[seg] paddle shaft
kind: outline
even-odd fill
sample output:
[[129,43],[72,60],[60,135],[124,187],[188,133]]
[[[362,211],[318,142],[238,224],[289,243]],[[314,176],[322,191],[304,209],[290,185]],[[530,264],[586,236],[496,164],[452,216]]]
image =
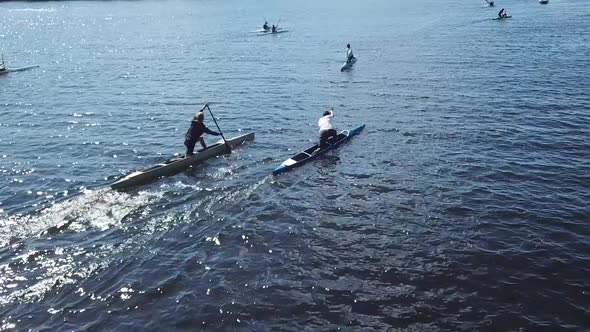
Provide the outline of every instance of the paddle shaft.
[[218,129],[225,144],[227,146],[228,152],[231,152],[231,149],[229,145],[225,139],[223,134],[209,106],[208,103],[205,106],[209,111],[213,119],[215,124],[216,124],[217,129]]

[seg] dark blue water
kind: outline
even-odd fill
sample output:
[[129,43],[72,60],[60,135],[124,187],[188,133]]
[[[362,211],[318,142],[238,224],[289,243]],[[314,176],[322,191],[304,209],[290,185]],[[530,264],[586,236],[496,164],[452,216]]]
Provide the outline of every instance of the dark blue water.
[[[545,7],[532,0],[509,1],[488,9],[479,1],[272,1],[225,1],[107,2],[7,2],[0,4],[0,48],[8,68],[40,65],[37,69],[0,75],[0,330],[272,330],[581,331],[590,329],[590,142],[590,28],[590,7],[586,0],[552,0]],[[198,168],[125,192],[110,191],[108,184],[124,174],[183,152],[183,136],[192,115],[207,101],[227,137],[253,131],[257,138],[228,155],[210,160]],[[365,123],[366,129],[345,145],[315,162],[275,178],[270,173],[281,162],[317,140],[317,118],[330,106],[336,107],[335,125],[341,130]],[[253,33],[266,20],[291,31],[282,34],[259,36]],[[350,72],[339,72],[349,42],[359,60]],[[513,18],[502,21],[491,20],[503,6]]]

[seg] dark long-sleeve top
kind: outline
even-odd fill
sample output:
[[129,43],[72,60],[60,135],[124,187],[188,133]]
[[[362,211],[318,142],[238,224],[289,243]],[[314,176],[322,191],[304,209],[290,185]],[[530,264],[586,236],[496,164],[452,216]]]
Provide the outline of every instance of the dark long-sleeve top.
[[204,132],[205,133],[206,133],[217,136],[222,135],[219,133],[211,130],[206,127],[202,122],[196,121],[192,121],[190,126],[185,136],[185,140],[198,140]]

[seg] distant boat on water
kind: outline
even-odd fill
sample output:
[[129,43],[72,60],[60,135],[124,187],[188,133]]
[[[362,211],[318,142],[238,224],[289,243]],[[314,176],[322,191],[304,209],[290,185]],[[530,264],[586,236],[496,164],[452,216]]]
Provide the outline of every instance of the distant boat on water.
[[542,4],[548,4],[549,2],[549,0],[539,0],[539,3]]
[[0,64],[0,75],[5,74],[11,72],[15,72],[22,71],[30,69],[39,67],[38,65],[25,67],[15,68],[7,68],[4,62],[3,55],[2,53]]

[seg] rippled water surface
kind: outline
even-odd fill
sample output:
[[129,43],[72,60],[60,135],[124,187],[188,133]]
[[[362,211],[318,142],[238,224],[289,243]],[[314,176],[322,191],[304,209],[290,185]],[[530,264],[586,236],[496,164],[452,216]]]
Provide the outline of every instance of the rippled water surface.
[[[545,7],[532,0],[510,1],[488,9],[483,1],[243,1],[64,2],[4,2],[0,4],[0,48],[8,67],[41,66],[31,70],[0,75],[0,330],[296,330],[550,331],[590,329],[590,96],[590,7],[586,0],[552,0]],[[256,140],[199,167],[126,192],[113,191],[107,185],[124,174],[183,152],[183,136],[192,116],[207,101],[227,137],[255,131]],[[271,171],[288,157],[316,141],[318,116],[331,105],[336,109],[335,125],[341,130],[365,123],[365,130],[342,147],[301,168],[273,178]],[[346,43],[351,43],[358,61],[349,72],[340,73]],[[259,36],[253,32],[266,20],[288,30],[285,34]],[[514,17],[503,21],[491,20],[502,6]]]

